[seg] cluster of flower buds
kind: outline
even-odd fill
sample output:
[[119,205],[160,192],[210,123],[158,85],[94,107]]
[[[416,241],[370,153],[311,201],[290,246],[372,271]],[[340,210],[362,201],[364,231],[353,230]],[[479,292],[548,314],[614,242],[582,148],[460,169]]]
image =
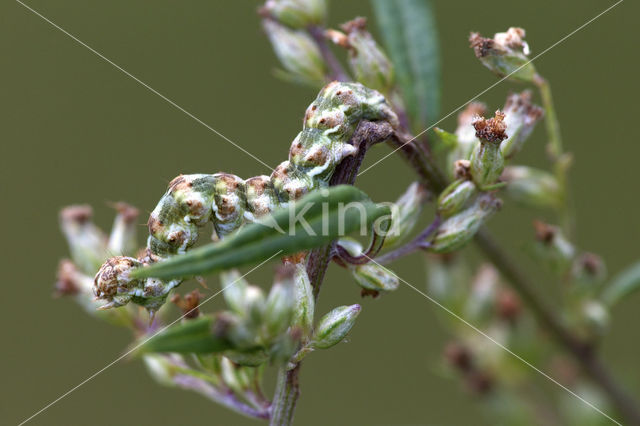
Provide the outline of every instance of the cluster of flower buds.
[[114,205],[117,212],[113,226],[109,236],[93,223],[92,219],[93,213],[91,207],[86,205],[75,205],[64,208],[60,214],[60,226],[68,244],[72,260],[65,259],[59,263],[55,293],[59,296],[70,296],[91,315],[98,316],[114,324],[129,326],[136,322],[138,314],[136,309],[125,309],[120,312],[112,312],[98,311],[101,303],[95,300],[93,288],[94,282],[93,277],[102,263],[112,254],[132,254],[137,250],[136,239],[136,233],[138,210],[130,205],[121,202]]
[[336,30],[328,30],[327,33],[328,38],[338,45],[348,50],[349,56],[349,64],[357,81],[388,96],[394,85],[394,80],[393,65],[386,55],[366,28],[367,23],[366,18],[359,17],[340,26],[344,33]]
[[602,290],[606,274],[606,269],[604,263],[600,257],[592,253],[586,252],[580,253],[576,247],[569,241],[558,227],[538,221],[534,221],[537,244],[537,253],[557,275],[564,278],[569,284],[565,289],[565,300],[567,304],[566,320],[572,329],[584,339],[589,340],[599,337],[607,328],[609,321],[609,315],[607,305],[602,299]]
[[[291,265],[286,265],[278,269],[269,294],[265,295],[262,289],[247,282],[235,270],[223,273],[221,277],[221,283],[225,300],[230,309],[228,312],[223,312],[217,317],[224,324],[220,328],[238,349],[238,353],[226,353],[235,363],[252,365],[271,359],[287,360],[291,356],[299,339],[298,332],[290,329],[296,306],[296,280],[303,279],[300,275],[301,270],[296,269]],[[254,352],[247,354],[247,348],[257,348]]]
[[536,75],[536,71],[528,56],[530,52],[528,44],[524,41],[525,33],[524,29],[515,27],[511,27],[506,32],[500,33],[496,33],[493,38],[487,38],[483,37],[478,33],[471,33],[469,40],[476,56],[485,66],[500,77],[507,77],[515,81],[532,82]]
[[322,24],[326,20],[327,9],[326,0],[267,0],[261,9],[260,13],[271,17],[283,24],[293,29],[303,29],[309,26]]
[[285,70],[279,72],[283,78],[315,86],[320,86],[325,79],[327,69],[321,53],[317,45],[311,36],[305,30],[299,29],[293,29],[268,16],[263,19],[263,27],[272,45],[276,55]]

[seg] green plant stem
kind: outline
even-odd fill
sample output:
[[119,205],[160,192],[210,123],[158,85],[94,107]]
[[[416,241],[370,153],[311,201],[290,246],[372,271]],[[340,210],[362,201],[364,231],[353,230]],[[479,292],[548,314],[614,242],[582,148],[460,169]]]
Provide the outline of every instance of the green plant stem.
[[288,370],[284,367],[279,370],[278,375],[275,395],[271,413],[270,426],[288,426],[293,424],[293,420],[296,404],[300,393],[298,379],[299,370],[301,365],[299,362],[293,369]]
[[545,112],[545,123],[549,142],[547,150],[553,164],[554,172],[559,187],[560,203],[559,211],[560,221],[563,230],[569,238],[572,233],[573,229],[573,216],[570,207],[570,203],[568,193],[568,180],[567,175],[571,159],[570,155],[564,152],[560,128],[553,101],[551,87],[547,80],[537,74],[534,78],[534,84],[538,87]]
[[[359,148],[357,154],[342,161],[337,167],[330,181],[331,186],[343,184],[353,184],[368,148],[372,145],[386,140],[393,135],[393,130],[389,124],[385,122],[375,123],[377,122],[362,121],[358,126],[349,143]],[[301,366],[301,362],[297,362],[291,370],[284,367],[278,372],[278,382],[272,404],[271,426],[287,426],[292,424],[296,404],[300,393],[299,386],[299,373]],[[331,260],[332,244],[309,251],[307,258],[306,267],[308,276],[313,290],[314,299],[317,300],[324,277]]]

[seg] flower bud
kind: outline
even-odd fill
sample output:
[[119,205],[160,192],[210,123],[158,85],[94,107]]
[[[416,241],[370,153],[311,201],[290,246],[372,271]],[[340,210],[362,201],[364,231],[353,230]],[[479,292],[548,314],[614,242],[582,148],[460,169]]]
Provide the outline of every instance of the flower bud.
[[419,218],[421,212],[425,202],[429,195],[426,189],[418,183],[414,182],[409,186],[404,194],[397,200],[392,208],[392,225],[385,238],[384,247],[389,247],[399,242],[410,233]]
[[82,272],[92,275],[99,269],[104,260],[109,257],[107,249],[107,239],[103,232],[91,222],[92,214],[92,210],[90,206],[84,205],[77,205],[64,208],[60,213],[60,222],[62,231],[67,240],[73,261],[79,267]]
[[184,295],[184,297],[177,293],[172,296],[170,300],[173,303],[181,310],[185,319],[190,319],[197,318],[200,314],[199,307],[200,301],[203,295],[196,289]]
[[270,16],[286,26],[295,29],[301,29],[311,25],[315,25],[322,24],[326,17],[326,0],[267,0],[260,12],[264,15]]
[[438,199],[438,214],[443,218],[447,218],[457,213],[465,208],[469,201],[477,192],[475,184],[468,180],[458,179],[449,185],[440,195]]
[[293,314],[294,300],[294,281],[295,267],[292,265],[285,265],[278,270],[276,274],[275,281],[266,300],[264,310],[264,321],[268,336],[275,337],[277,336],[288,328]]
[[610,321],[609,313],[605,306],[601,302],[594,300],[588,300],[582,306],[582,313],[585,324],[589,332],[595,335],[602,335],[608,328]]
[[472,123],[476,131],[476,136],[480,139],[480,143],[476,145],[471,155],[470,173],[477,186],[482,190],[497,182],[504,168],[504,158],[500,147],[501,141],[507,138],[506,129],[506,125],[504,121],[505,114],[497,110],[494,118],[488,119],[477,116]]
[[305,83],[315,85],[321,83],[324,79],[326,72],[326,67],[321,54],[317,46],[311,37],[305,32],[301,30],[292,30],[278,23],[271,19],[263,19],[263,26],[273,46],[275,52],[283,67],[290,73],[290,77]]
[[468,297],[468,288],[467,284],[470,279],[469,267],[468,262],[463,261],[460,256],[453,254],[438,254],[428,253],[425,257],[425,261],[427,272],[427,279],[429,294],[445,306],[455,311],[459,311],[460,307]]
[[247,371],[247,367],[244,367],[236,365],[227,357],[221,357],[221,372],[222,378],[226,385],[233,390],[241,394],[242,394],[250,387],[251,379]]
[[504,169],[501,179],[507,183],[505,192],[514,200],[527,206],[536,207],[556,207],[560,201],[560,189],[557,180],[552,174],[542,170],[524,166],[509,166]]
[[155,379],[159,384],[166,386],[175,386],[173,379],[175,372],[175,365],[171,362],[169,358],[174,358],[179,361],[180,364],[183,364],[183,360],[179,355],[173,354],[168,355],[162,354],[144,354],[143,360],[148,372],[154,380]]
[[540,253],[551,262],[553,267],[560,271],[566,270],[575,257],[576,252],[575,248],[565,237],[559,228],[536,220],[533,224],[535,229],[536,238],[540,243]]
[[473,356],[470,350],[463,344],[459,342],[451,342],[446,345],[444,352],[444,357],[448,364],[464,373],[470,371],[473,365]]
[[296,264],[294,278],[294,311],[292,324],[300,327],[305,336],[311,331],[313,324],[315,305],[312,287],[307,274],[305,264]]
[[356,304],[354,305],[337,307],[323,317],[317,326],[312,344],[313,348],[322,349],[326,349],[338,343],[343,340],[352,328],[361,309],[360,305]]
[[497,289],[499,282],[499,276],[497,270],[490,264],[482,264],[478,269],[472,281],[464,309],[465,317],[476,323],[482,320],[486,320],[491,316]]
[[366,86],[379,91],[385,94],[389,93],[394,84],[393,67],[391,62],[371,35],[366,29],[366,18],[359,17],[342,25],[342,29],[347,35],[344,43],[349,53],[349,64],[357,80]]
[[363,290],[362,295],[372,295],[376,298],[380,293],[384,293],[395,290],[399,285],[398,277],[390,270],[376,263],[367,263],[367,264],[355,266],[350,269],[357,283]]
[[108,249],[111,254],[116,255],[133,255],[138,247],[136,236],[137,220],[139,213],[138,209],[123,202],[119,202],[114,205],[117,213],[108,242]]
[[501,205],[501,201],[488,194],[478,196],[471,206],[444,221],[440,226],[429,246],[428,250],[433,252],[442,253],[450,252],[458,249],[465,245],[475,234],[486,219],[498,210]]
[[222,272],[220,275],[220,280],[224,298],[227,305],[234,312],[238,314],[245,314],[245,294],[249,285],[249,283],[243,278],[237,270],[233,269],[231,270]]
[[496,33],[493,39],[483,37],[478,33],[471,33],[469,39],[470,45],[473,49],[476,56],[485,66],[500,77],[510,76],[508,78],[515,81],[526,82],[532,82],[536,73],[534,66],[527,56],[530,53],[528,44],[523,39],[525,35],[525,31],[521,28],[512,27],[503,33]]
[[509,136],[502,142],[501,147],[504,157],[508,159],[512,157],[521,150],[524,143],[533,130],[538,120],[542,117],[544,113],[542,108],[531,103],[531,92],[527,90],[519,94],[513,94],[509,95],[504,106],[503,111],[505,114],[505,123],[509,132]]
[[588,287],[592,287],[593,285],[603,281],[606,275],[606,268],[604,262],[601,257],[593,253],[587,253],[589,252],[580,254],[574,261],[572,267],[572,278],[580,284],[587,285],[592,284]]
[[455,133],[457,144],[448,157],[448,163],[450,175],[453,176],[455,171],[454,166],[456,161],[469,159],[474,148],[479,142],[476,136],[476,132],[473,126],[473,120],[478,116],[484,116],[486,113],[486,105],[479,102],[470,102],[467,106],[458,116],[458,126]]
[[509,323],[515,323],[522,311],[521,301],[517,295],[512,291],[507,289],[503,289],[497,294],[496,305],[496,310],[499,317]]

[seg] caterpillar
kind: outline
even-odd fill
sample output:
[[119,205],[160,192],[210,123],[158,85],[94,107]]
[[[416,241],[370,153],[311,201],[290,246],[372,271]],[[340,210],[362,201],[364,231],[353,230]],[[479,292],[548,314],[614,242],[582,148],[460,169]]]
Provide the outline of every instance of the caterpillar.
[[182,282],[179,278],[167,282],[152,278],[137,280],[127,274],[133,268],[161,261],[169,257],[186,252],[197,241],[199,229],[209,222],[213,222],[214,231],[218,238],[223,238],[248,222],[252,222],[313,190],[327,187],[338,164],[345,158],[357,154],[358,148],[348,143],[361,120],[387,121],[394,129],[398,129],[398,118],[382,94],[361,84],[334,81],[325,86],[305,112],[302,130],[292,142],[287,160],[279,164],[269,176],[263,175],[244,180],[232,174],[225,173],[180,175],[170,182],[168,189],[151,214],[148,222],[149,234],[146,250],[137,258],[118,256],[106,261],[95,276],[93,291],[96,298],[108,301],[101,309],[117,307],[132,302],[143,306],[153,313],[163,305],[170,291]]

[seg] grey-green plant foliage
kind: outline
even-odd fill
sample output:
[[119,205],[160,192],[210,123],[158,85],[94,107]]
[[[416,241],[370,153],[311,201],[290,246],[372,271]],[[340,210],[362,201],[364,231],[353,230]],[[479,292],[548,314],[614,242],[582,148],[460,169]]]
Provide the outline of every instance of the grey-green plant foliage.
[[[635,413],[610,391],[610,382],[589,381],[576,368],[584,353],[540,337],[549,322],[594,352],[608,328],[610,310],[640,288],[640,268],[636,263],[607,283],[605,263],[595,254],[580,250],[571,240],[571,213],[567,200],[568,153],[564,153],[548,85],[530,62],[524,29],[513,27],[490,38],[472,32],[469,41],[478,60],[498,76],[539,88],[543,107],[535,105],[532,91],[510,94],[493,118],[486,119],[487,105],[473,101],[459,114],[457,128],[451,131],[435,128],[426,151],[422,140],[413,140],[410,132],[423,130],[438,117],[440,68],[433,4],[427,0],[372,0],[386,52],[367,29],[367,21],[360,17],[341,26],[343,32],[326,27],[327,7],[325,0],[267,0],[260,11],[265,31],[283,68],[279,75],[321,90],[306,112],[303,129],[290,146],[289,157],[270,174],[245,180],[227,173],[178,176],[149,217],[149,237],[141,253],[135,245],[137,209],[120,202],[112,231],[108,236],[92,223],[92,210],[86,206],[70,206],[61,212],[61,227],[69,245],[71,259],[60,262],[57,293],[73,297],[90,314],[131,330],[136,338],[130,352],[143,360],[151,375],[162,385],[191,390],[243,415],[286,426],[292,422],[298,392],[296,371],[308,355],[344,341],[362,310],[360,303],[336,307],[317,320],[315,304],[324,271],[331,262],[343,267],[364,296],[382,296],[397,290],[402,279],[382,262],[423,250],[428,296],[445,308],[438,317],[453,338],[444,351],[445,373],[460,380],[484,401],[498,423],[531,424],[537,406],[553,412],[559,423],[601,424],[602,416],[573,397],[554,402],[524,392],[537,373],[499,347],[496,342],[546,371],[561,363],[572,373],[572,390],[607,412],[616,408],[633,423]],[[517,279],[489,252],[487,258],[494,262],[475,262],[465,248],[502,205],[499,194],[563,222],[558,226],[537,221],[529,253],[555,280],[563,282],[563,298],[557,302],[558,320],[541,317],[535,296],[519,297]],[[419,182],[411,183],[395,203],[376,203],[352,185],[335,185],[332,179],[339,168],[352,164],[369,148],[370,128],[358,135],[362,122],[385,127],[384,137],[409,163],[430,162],[417,170]],[[547,120],[551,172],[515,162],[526,157],[526,143],[536,142],[533,130],[542,119]],[[283,259],[269,291],[251,283],[236,267],[257,266],[274,258]],[[207,298],[197,290],[179,295],[176,290],[184,280],[219,273],[221,289]],[[262,379],[269,365],[278,368],[278,383],[272,399],[265,395]],[[213,223],[215,241],[192,250],[202,226]],[[205,314],[201,304],[222,292],[227,309]],[[433,223],[411,241],[410,236],[431,202]],[[165,303],[173,291],[171,299],[184,314],[171,323]],[[347,71],[337,60],[328,42],[348,51]],[[369,247],[346,235],[364,228],[370,231]],[[424,170],[439,174],[438,165],[446,171],[436,180]],[[152,322],[134,304],[156,315]],[[355,202],[360,209],[344,209]],[[527,312],[526,303],[538,308]]]

